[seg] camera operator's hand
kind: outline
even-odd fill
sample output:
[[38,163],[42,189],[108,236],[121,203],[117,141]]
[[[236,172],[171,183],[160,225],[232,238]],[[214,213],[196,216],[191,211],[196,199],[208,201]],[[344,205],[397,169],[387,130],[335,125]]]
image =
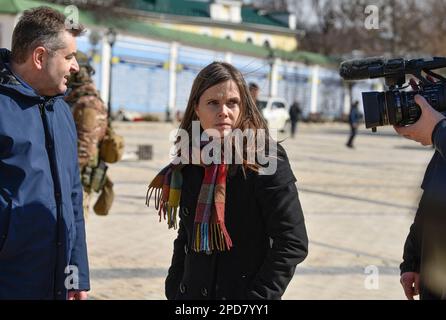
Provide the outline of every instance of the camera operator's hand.
[[412,297],[419,295],[419,280],[420,278],[419,273],[413,272],[406,272],[402,274],[400,278],[400,282],[404,290],[406,296],[408,300],[414,300],[414,298]]
[[409,126],[405,127],[400,127],[394,126],[394,128],[398,134],[403,136],[409,139],[419,142],[423,145],[432,145],[432,134],[433,130],[439,121],[446,118],[446,117],[431,107],[427,101],[420,95],[415,95],[415,101],[420,107],[422,113],[419,120],[415,123]]

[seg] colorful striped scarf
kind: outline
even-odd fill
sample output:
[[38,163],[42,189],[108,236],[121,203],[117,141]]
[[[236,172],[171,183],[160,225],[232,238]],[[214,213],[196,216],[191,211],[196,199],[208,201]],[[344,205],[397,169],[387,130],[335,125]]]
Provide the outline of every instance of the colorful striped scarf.
[[[221,251],[229,250],[232,246],[232,241],[227,231],[225,224],[225,203],[227,168],[227,164],[213,164],[204,166],[205,171],[197,203],[194,224],[192,249],[197,252],[207,251],[208,252],[216,250]],[[146,199],[146,205],[148,206],[153,192],[155,197],[155,207],[158,211],[160,222],[162,215],[166,221],[166,216],[169,228],[177,228],[177,213],[180,202],[183,179],[181,171],[184,165],[179,165],[169,164],[153,179],[148,188]]]

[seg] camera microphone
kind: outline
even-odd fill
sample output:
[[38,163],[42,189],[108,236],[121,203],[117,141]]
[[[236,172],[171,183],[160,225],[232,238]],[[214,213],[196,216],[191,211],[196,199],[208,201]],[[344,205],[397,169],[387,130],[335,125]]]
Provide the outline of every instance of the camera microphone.
[[370,57],[372,58],[360,59],[355,59],[342,62],[340,66],[340,76],[345,80],[358,80],[367,79],[375,77],[382,77],[382,71],[387,62],[387,60],[381,57]]
[[[432,71],[434,69],[446,68],[446,57],[419,58],[408,60],[401,58],[388,59],[383,57],[372,57],[370,58],[349,60],[341,63],[339,73],[344,80],[351,80],[374,79],[383,77],[388,90],[381,92],[362,92],[365,123],[367,128],[371,128],[375,131],[377,126],[394,125],[401,126],[410,125],[418,121],[421,114],[421,109],[416,103],[414,98],[416,94],[422,95],[434,109],[440,112],[446,112],[446,78]],[[405,91],[406,75],[411,75],[420,80],[417,91]],[[438,80],[438,81],[429,80],[429,77],[423,75],[423,73]]]

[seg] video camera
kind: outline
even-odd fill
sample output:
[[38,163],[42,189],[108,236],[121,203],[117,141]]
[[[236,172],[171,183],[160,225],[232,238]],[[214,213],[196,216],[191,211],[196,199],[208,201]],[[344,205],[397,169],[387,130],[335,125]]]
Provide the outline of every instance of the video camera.
[[[432,70],[446,67],[446,58],[442,57],[435,57],[430,60],[424,59],[419,59],[407,60],[400,58],[393,59],[375,58],[370,58],[346,61],[340,64],[340,76],[345,80],[356,80],[369,79],[384,77],[388,90],[384,92],[363,92],[362,95],[366,128],[372,128],[373,132],[377,132],[375,127],[389,125],[405,126],[415,123],[421,115],[421,110],[414,100],[414,96],[418,94],[422,95],[434,109],[440,112],[446,111],[446,78],[431,71]],[[420,80],[418,91],[402,91],[409,86],[405,85],[406,79],[406,74],[412,75]],[[433,82],[422,75],[422,72],[439,80],[438,82]]]

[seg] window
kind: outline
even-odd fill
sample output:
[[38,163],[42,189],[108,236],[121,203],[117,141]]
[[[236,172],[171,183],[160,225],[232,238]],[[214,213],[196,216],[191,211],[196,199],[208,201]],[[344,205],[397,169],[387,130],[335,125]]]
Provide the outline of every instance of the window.
[[205,36],[211,36],[211,32],[210,28],[209,28],[204,27],[200,29],[200,33]]
[[250,37],[249,36],[246,40],[247,43],[253,44],[253,39]]
[[265,40],[263,46],[267,48],[270,48],[271,46],[269,41],[267,40]]
[[264,101],[258,100],[257,102],[257,106],[259,110],[261,110],[265,108],[266,108],[267,102],[268,101]]
[[272,105],[272,109],[284,109],[285,107],[285,105],[283,103],[279,102],[274,102]]

